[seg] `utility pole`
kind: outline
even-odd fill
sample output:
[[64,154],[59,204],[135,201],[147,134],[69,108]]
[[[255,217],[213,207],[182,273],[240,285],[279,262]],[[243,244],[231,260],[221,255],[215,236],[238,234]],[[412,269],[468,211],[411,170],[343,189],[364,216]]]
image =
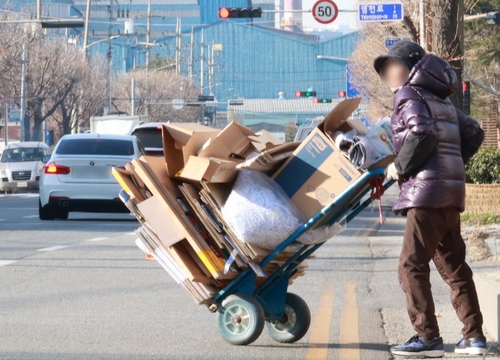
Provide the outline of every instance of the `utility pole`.
[[135,94],[136,86],[136,82],[135,78],[132,78],[131,83],[131,116],[135,116],[135,102],[136,92]]
[[39,22],[42,18],[42,0],[37,0],[37,9],[36,18]]
[[181,20],[178,16],[177,18],[176,35],[176,73],[180,75],[181,61]]
[[204,88],[204,43],[204,30],[202,27],[201,32],[201,47],[200,66],[201,66],[200,73],[200,84],[201,94],[203,94]]
[[27,63],[26,47],[23,43],[22,60],[22,72],[21,93],[20,116],[20,142],[23,142],[25,138],[25,115],[26,109],[25,111],[26,83],[26,61]]
[[9,145],[8,144],[8,130],[9,124],[8,126],[9,118],[8,120],[9,115],[8,104],[5,104],[4,107],[4,136],[5,146]]
[[88,58],[88,52],[87,45],[88,47],[89,27],[90,18],[91,4],[91,0],[87,0],[85,18],[84,38],[84,45],[83,43],[84,53],[85,57]]
[[150,68],[150,55],[151,49],[150,45],[151,37],[151,0],[148,0],[147,17],[147,22],[146,41],[147,45],[146,46],[147,49],[146,54],[146,67],[148,71]]
[[112,66],[112,32],[113,10],[113,0],[110,0],[109,7],[109,17],[108,38],[109,38],[108,43],[108,82],[107,86],[108,94],[108,112],[111,112],[112,102],[112,71],[113,73]]
[[214,43],[212,40],[212,43],[210,47],[210,51],[208,55],[209,56],[208,60],[209,72],[209,85],[210,95],[214,94],[214,47]]
[[192,25],[191,29],[190,40],[190,57],[188,75],[189,79],[192,79],[193,73],[194,71],[193,66],[194,68],[194,28]]

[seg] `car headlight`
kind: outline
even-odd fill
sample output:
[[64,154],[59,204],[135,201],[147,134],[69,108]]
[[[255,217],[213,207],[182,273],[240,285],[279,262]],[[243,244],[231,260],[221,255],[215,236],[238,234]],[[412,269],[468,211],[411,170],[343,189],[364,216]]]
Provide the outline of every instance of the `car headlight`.
[[37,170],[37,173],[39,173],[43,172],[45,165],[40,165]]
[[6,168],[4,167],[0,167],[0,174],[2,175],[6,175]]

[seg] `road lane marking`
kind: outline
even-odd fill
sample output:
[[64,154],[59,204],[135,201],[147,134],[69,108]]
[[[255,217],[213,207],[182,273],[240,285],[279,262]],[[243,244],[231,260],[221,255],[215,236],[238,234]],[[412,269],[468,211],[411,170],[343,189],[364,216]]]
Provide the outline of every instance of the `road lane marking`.
[[339,360],[359,360],[361,356],[360,354],[359,341],[359,313],[357,301],[356,285],[351,283],[345,285],[344,290],[344,296],[343,307],[340,324],[339,339]]
[[109,239],[106,237],[102,237],[100,238],[94,238],[86,240],[84,241],[91,242],[95,242]]
[[328,355],[328,347],[330,336],[330,326],[333,313],[334,297],[334,287],[330,282],[329,286],[325,286],[319,301],[319,306],[313,321],[311,329],[311,333],[309,341],[309,346],[306,355],[306,360],[318,360],[327,359]]
[[0,219],[0,221],[6,221],[6,219]]
[[8,265],[16,262],[18,260],[0,260],[0,267]]
[[30,215],[28,216],[24,216],[22,217],[27,219],[30,218],[37,218],[40,216],[38,215]]
[[61,245],[59,246],[55,246],[39,249],[36,251],[43,252],[48,252],[57,250],[69,247],[69,245]]
[[129,233],[125,233],[124,235],[130,236],[134,236],[137,234],[134,232],[127,232]]

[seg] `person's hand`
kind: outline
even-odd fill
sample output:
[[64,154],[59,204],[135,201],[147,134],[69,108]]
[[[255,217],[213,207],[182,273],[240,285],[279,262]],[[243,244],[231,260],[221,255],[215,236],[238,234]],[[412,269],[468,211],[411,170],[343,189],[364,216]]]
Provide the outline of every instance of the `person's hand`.
[[399,180],[400,176],[400,175],[397,170],[395,165],[393,161],[386,169],[385,172],[386,179],[387,178],[391,180]]

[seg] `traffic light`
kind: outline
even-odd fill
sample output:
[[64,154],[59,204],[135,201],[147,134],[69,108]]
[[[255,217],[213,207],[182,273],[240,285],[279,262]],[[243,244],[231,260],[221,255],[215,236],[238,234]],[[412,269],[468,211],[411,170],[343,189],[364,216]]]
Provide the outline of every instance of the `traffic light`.
[[347,94],[346,91],[340,90],[342,91],[338,91],[338,97],[341,98],[345,98]]
[[486,15],[487,23],[490,24],[494,24],[499,25],[500,23],[500,12],[491,12]]
[[332,99],[324,98],[316,98],[312,101],[315,103],[332,103]]
[[262,15],[262,10],[260,7],[244,8],[234,8],[224,7],[219,9],[219,18],[225,19],[230,18],[260,18]]
[[316,91],[296,91],[295,93],[295,97],[315,97],[316,95]]
[[470,82],[468,81],[464,81],[462,82],[463,90],[463,113],[467,115],[470,115],[471,98],[470,87]]
[[198,95],[198,102],[205,102],[214,101],[215,97],[212,95]]

